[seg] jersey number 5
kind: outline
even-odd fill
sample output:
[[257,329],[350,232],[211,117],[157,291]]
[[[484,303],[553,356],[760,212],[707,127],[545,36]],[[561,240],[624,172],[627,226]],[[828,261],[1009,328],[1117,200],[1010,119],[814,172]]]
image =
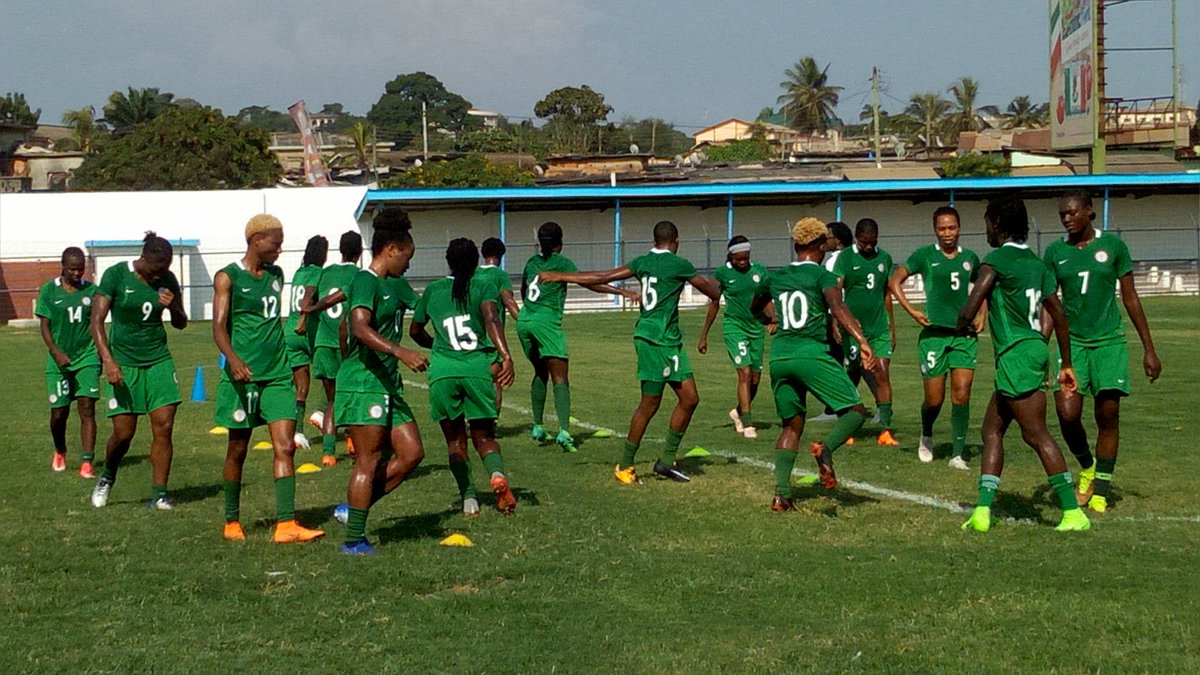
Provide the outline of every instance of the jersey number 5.
[[467,315],[447,317],[442,323],[452,348],[456,351],[474,351],[478,346],[478,336],[467,324],[471,317]]

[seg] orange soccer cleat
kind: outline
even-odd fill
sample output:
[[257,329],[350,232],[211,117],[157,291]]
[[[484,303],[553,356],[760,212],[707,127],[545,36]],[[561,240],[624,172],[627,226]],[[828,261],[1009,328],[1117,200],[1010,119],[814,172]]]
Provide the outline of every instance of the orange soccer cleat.
[[337,458],[333,455],[322,455],[321,465],[326,468],[335,466],[337,463]]
[[837,481],[832,461],[832,453],[827,445],[822,441],[814,441],[809,446],[809,450],[818,465],[818,470],[819,480],[826,489],[833,489],[837,487]]
[[879,435],[877,439],[877,444],[882,447],[893,447],[901,445],[895,438],[890,430],[884,430]]
[[309,529],[302,526],[295,520],[277,522],[272,540],[276,543],[299,543],[312,541],[324,537],[325,533],[322,531]]
[[223,533],[224,539],[232,541],[245,541],[245,536],[244,531],[239,521],[225,522]]
[[347,434],[345,440],[348,454],[353,457],[356,452],[352,438]]
[[506,515],[515,512],[517,505],[517,501],[509,486],[505,476],[497,474],[492,477],[490,483],[496,498],[496,506],[497,510]]

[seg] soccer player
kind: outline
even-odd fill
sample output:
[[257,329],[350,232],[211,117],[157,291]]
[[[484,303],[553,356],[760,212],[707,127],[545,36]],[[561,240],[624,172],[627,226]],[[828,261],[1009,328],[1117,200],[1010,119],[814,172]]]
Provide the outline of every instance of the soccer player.
[[[91,496],[91,504],[97,508],[106,506],[122,459],[128,451],[141,415],[149,416],[153,437],[150,452],[152,468],[152,497],[149,507],[158,510],[170,510],[174,507],[166,494],[173,454],[173,427],[177,408],[181,400],[175,364],[169,350],[162,315],[164,308],[169,312],[172,328],[185,329],[189,320],[182,304],[182,294],[177,278],[169,269],[173,252],[171,243],[152,232],[147,232],[140,258],[110,267],[104,273],[94,297],[90,328],[110,391],[106,412],[113,425],[113,431],[107,442],[104,465]],[[105,321],[112,312],[111,338],[105,328]]]
[[[957,317],[978,274],[979,258],[975,253],[958,245],[962,224],[957,209],[944,205],[933,212],[933,227],[936,243],[917,248],[893,273],[889,282],[890,291],[904,310],[922,327],[916,347],[925,391],[921,411],[922,430],[918,450],[919,461],[927,463],[933,460],[933,427],[945,400],[947,375],[951,385],[952,456],[948,466],[962,470],[969,470],[963,457],[970,414],[970,396],[977,357],[978,333],[982,328],[986,312],[982,310],[973,325],[974,331],[965,335],[956,333]],[[922,275],[925,288],[925,312],[917,310],[908,299],[902,284],[911,275]]]
[[66,471],[66,434],[71,402],[75,401],[79,416],[82,453],[79,476],[94,479],[93,466],[96,436],[95,403],[99,396],[99,360],[95,345],[89,333],[90,314],[97,286],[83,279],[86,261],[83,251],[75,246],[63,250],[61,258],[61,275],[40,287],[34,313],[38,317],[41,336],[47,347],[46,379],[50,412],[49,424],[54,448],[51,465],[55,472]]
[[273,470],[276,499],[276,524],[273,535],[274,543],[308,542],[324,536],[324,532],[305,528],[295,519],[295,388],[288,366],[286,345],[280,311],[284,275],[276,264],[284,238],[282,223],[270,214],[258,214],[249,219],[244,230],[248,248],[242,259],[219,270],[214,277],[213,315],[212,330],[214,342],[225,358],[216,396],[215,422],[229,429],[223,476],[225,514],[224,539],[244,542],[245,534],[240,521],[240,494],[243,469],[253,428],[266,424],[274,451]]
[[1075,391],[1076,380],[1071,361],[1071,346],[1067,318],[1056,294],[1054,277],[1026,243],[1028,232],[1028,215],[1023,201],[1014,197],[1005,197],[989,203],[984,214],[989,245],[995,249],[982,262],[975,285],[957,319],[958,333],[968,335],[985,300],[989,304],[988,325],[994,343],[996,366],[995,387],[982,424],[983,451],[977,506],[961,528],[987,532],[991,526],[990,506],[999,487],[1004,458],[1003,438],[1012,421],[1017,421],[1023,440],[1037,453],[1064,513],[1056,531],[1080,531],[1090,529],[1090,522],[1077,503],[1071,477],[1059,447],[1045,427],[1046,397],[1042,388],[1048,373],[1047,335],[1042,332],[1042,309],[1051,316],[1063,365],[1057,380],[1066,391]]
[[[478,515],[478,505],[467,459],[468,434],[489,475],[498,510],[505,514],[513,514],[518,504],[510,488],[495,433],[497,414],[491,365],[494,359],[493,352],[498,350],[502,368],[494,380],[503,387],[511,386],[514,378],[513,363],[500,321],[499,289],[484,277],[476,275],[480,253],[471,239],[459,238],[451,241],[445,254],[451,276],[430,282],[421,297],[410,325],[410,334],[418,345],[432,349],[429,368],[429,397],[433,418],[440,425],[447,443],[450,467],[459,489],[464,515]],[[425,327],[431,323],[435,333],[431,338]]]
[[678,399],[670,419],[665,447],[652,469],[656,475],[678,482],[687,482],[691,479],[675,465],[677,452],[699,402],[699,395],[679,328],[678,303],[684,286],[690,284],[714,302],[721,296],[715,285],[699,274],[692,263],[677,255],[679,243],[677,227],[672,222],[664,220],[656,223],[653,230],[654,246],[649,253],[634,259],[624,266],[605,271],[579,273],[543,272],[539,283],[561,281],[586,285],[604,284],[636,277],[640,282],[640,314],[634,331],[634,344],[637,357],[637,376],[641,383],[641,400],[632,417],[629,432],[619,463],[614,470],[616,481],[627,485],[639,482],[634,461],[646,428],[660,407],[664,388],[669,385]]
[[[1122,302],[1143,346],[1143,370],[1152,383],[1161,374],[1161,363],[1156,353],[1148,324],[1133,279],[1133,264],[1126,244],[1112,232],[1102,232],[1093,228],[1094,212],[1090,195],[1081,191],[1064,194],[1058,204],[1060,221],[1067,232],[1064,239],[1051,242],[1043,259],[1057,280],[1070,327],[1072,358],[1079,386],[1073,391],[1059,389],[1054,398],[1064,440],[1082,467],[1078,481],[1079,499],[1095,512],[1106,511],[1108,491],[1118,452],[1120,399],[1130,393],[1129,356],[1124,330],[1115,299],[1118,284]],[[1097,434],[1094,460],[1081,419],[1084,395],[1093,397]]]
[[[714,277],[725,303],[725,312],[722,331],[728,355],[737,375],[736,405],[729,413],[737,432],[750,440],[758,437],[751,417],[751,405],[758,392],[761,377],[765,332],[774,333],[777,326],[770,306],[766,307],[770,317],[766,330],[750,311],[750,306],[759,285],[767,276],[767,269],[751,259],[751,243],[745,236],[735,235],[727,244],[727,260],[724,266],[716,270]],[[720,309],[720,301],[712,301],[709,306],[698,344],[698,353],[707,354],[709,331]]]
[[[533,421],[531,432],[532,439],[541,443],[551,437],[543,425],[549,382],[553,387],[553,396],[558,427],[554,440],[566,453],[576,451],[575,442],[569,431],[571,412],[568,347],[562,321],[566,298],[566,284],[562,282],[549,282],[539,277],[545,272],[578,272],[574,262],[562,255],[563,231],[558,223],[550,221],[539,226],[537,233],[539,252],[529,258],[523,269],[521,293],[523,302],[517,321],[517,333],[524,353],[534,370],[530,386]],[[607,285],[584,286],[598,293],[618,294],[635,302],[638,298],[637,293]]]
[[[503,241],[493,236],[484,240],[480,248],[482,261],[475,273],[482,276],[498,287],[500,294],[496,301],[502,306],[500,316],[502,326],[504,327],[506,314],[516,321],[519,315],[519,308],[514,298],[510,276],[500,267],[501,261],[507,250]],[[503,389],[496,379],[495,390],[497,413],[502,409]],[[493,378],[498,378],[502,365],[499,361],[499,351],[495,355],[496,359],[491,366]]]
[[295,405],[296,430],[294,436],[298,449],[308,449],[311,445],[302,430],[305,419],[306,403],[311,382],[311,366],[316,330],[307,330],[307,322],[303,310],[314,302],[320,277],[328,255],[328,240],[318,234],[308,240],[301,265],[294,275],[292,281],[290,310],[285,326],[285,337],[288,364],[291,369],[296,396]]
[[890,378],[890,362],[896,339],[892,299],[887,287],[893,265],[891,255],[878,247],[878,224],[872,218],[862,218],[855,225],[855,245],[840,251],[833,271],[840,278],[845,297],[845,303],[861,325],[879,365],[877,369],[864,371],[860,362],[857,346],[850,342],[850,334],[842,330],[842,343],[849,361],[849,370],[852,381],[857,382],[860,376],[865,376],[876,400],[881,429],[876,442],[881,446],[899,446],[892,430],[892,390]]
[[[320,416],[314,414],[314,419],[320,422],[323,449],[322,466],[329,467],[336,465],[336,427],[333,413],[335,402],[336,378],[343,354],[341,350],[341,337],[345,325],[346,291],[359,270],[358,264],[363,250],[361,234],[349,230],[340,237],[339,245],[342,261],[323,269],[317,288],[318,301],[301,310],[306,314],[317,314],[319,318],[314,343],[312,361],[312,376],[321,381],[326,397],[326,407]],[[348,450],[352,449],[352,440],[348,445]]]
[[404,312],[416,303],[415,294],[402,276],[408,268],[414,251],[410,218],[400,209],[385,208],[373,220],[372,259],[367,269],[358,271],[347,289],[350,307],[348,352],[337,373],[337,422],[346,426],[357,450],[347,490],[346,533],[339,552],[350,555],[370,555],[376,553],[364,534],[370,507],[382,497],[397,488],[424,459],[424,449],[413,412],[405,400],[399,363],[416,372],[424,371],[429,363],[424,355],[399,345]]
[[[827,224],[829,235],[824,248],[826,255],[822,264],[826,270],[832,273],[841,251],[851,246],[854,242],[853,234],[847,225],[840,221],[834,221]],[[828,342],[831,355],[836,362],[845,366],[845,353],[842,346],[840,333],[835,320],[828,320],[827,325],[830,334]],[[824,413],[811,419],[815,421],[833,421],[837,419],[835,411],[827,405]],[[854,445],[855,439],[852,435],[846,441],[845,445]]]
[[772,388],[777,411],[782,423],[775,453],[776,492],[771,505],[773,511],[793,510],[790,478],[797,456],[799,442],[805,426],[806,394],[810,391],[823,403],[837,412],[837,422],[826,438],[811,442],[808,449],[818,463],[819,479],[826,488],[833,489],[837,483],[831,455],[861,427],[866,417],[866,411],[857,390],[842,367],[829,353],[828,316],[832,315],[858,347],[863,366],[869,369],[877,366],[869,341],[843,301],[837,277],[820,266],[828,231],[825,224],[816,218],[806,217],[798,220],[791,229],[796,260],[787,267],[772,272],[758,287],[750,308],[755,315],[768,320],[764,311],[773,300],[780,328],[773,341],[770,362]]

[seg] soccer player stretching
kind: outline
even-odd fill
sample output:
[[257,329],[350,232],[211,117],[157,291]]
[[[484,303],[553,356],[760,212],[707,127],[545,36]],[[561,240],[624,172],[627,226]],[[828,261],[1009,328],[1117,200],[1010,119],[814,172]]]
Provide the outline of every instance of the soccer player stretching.
[[[175,365],[168,347],[161,314],[164,308],[169,312],[172,327],[180,331],[187,326],[188,318],[183,307],[179,283],[169,268],[174,250],[167,240],[150,231],[144,239],[142,253],[138,259],[110,267],[105,271],[94,297],[90,328],[101,362],[103,372],[111,388],[107,414],[113,424],[113,431],[107,443],[104,466],[91,496],[91,504],[98,509],[106,505],[122,459],[128,451],[141,415],[149,415],[153,437],[150,453],[152,468],[152,497],[150,508],[169,511],[174,507],[167,497],[167,487],[173,455],[173,428],[176,411],[181,399]],[[105,322],[112,311],[111,339],[105,328]]]
[[408,215],[396,209],[384,209],[373,219],[372,260],[368,268],[357,272],[347,290],[350,310],[348,352],[337,373],[337,424],[346,426],[357,450],[347,490],[346,533],[339,552],[350,555],[370,555],[375,552],[364,534],[370,507],[383,496],[397,488],[424,459],[424,450],[413,412],[405,400],[399,363],[417,372],[426,370],[428,362],[422,354],[399,345],[404,311],[416,300],[403,276],[414,252]]
[[[1115,292],[1119,283],[1121,299],[1142,343],[1144,373],[1153,382],[1161,374],[1161,366],[1133,278],[1133,264],[1126,244],[1113,233],[1095,230],[1092,225],[1095,215],[1090,196],[1085,192],[1071,192],[1060,198],[1058,206],[1060,220],[1066,231],[1065,237],[1050,244],[1043,258],[1058,282],[1066,314],[1070,324],[1072,359],[1078,380],[1076,391],[1056,391],[1056,408],[1064,440],[1082,466],[1078,482],[1079,500],[1097,513],[1107,509],[1107,496],[1118,452],[1120,399],[1130,394],[1129,355],[1121,318],[1115,301]],[[1097,434],[1094,460],[1081,419],[1084,395],[1093,396]]]
[[956,321],[959,334],[968,334],[985,300],[989,306],[988,324],[994,344],[996,365],[995,389],[987,408],[982,427],[983,450],[977,507],[961,528],[987,532],[991,526],[990,506],[999,487],[1004,458],[1003,438],[1011,422],[1016,420],[1023,439],[1037,453],[1062,508],[1062,518],[1056,529],[1060,531],[1087,530],[1091,526],[1087,517],[1078,506],[1071,478],[1059,447],[1045,426],[1046,398],[1042,388],[1048,372],[1047,337],[1042,331],[1042,309],[1052,317],[1062,364],[1058,380],[1063,389],[1073,391],[1077,385],[1071,363],[1071,347],[1066,316],[1055,292],[1055,281],[1038,256],[1027,247],[1028,217],[1024,202],[1011,196],[988,203],[985,215],[988,242],[995,250],[986,256],[980,267],[978,279]]
[[[760,264],[751,260],[751,243],[745,236],[737,235],[729,240],[726,264],[715,272],[715,280],[725,301],[725,312],[722,331],[728,355],[737,375],[737,405],[729,413],[737,432],[749,439],[758,438],[751,417],[751,406],[760,386],[765,336],[763,325],[750,313],[750,306],[759,285],[767,276],[767,269]],[[707,354],[709,331],[720,309],[720,301],[712,301],[709,306],[698,344],[698,353]],[[769,305],[771,313],[766,329],[774,335],[777,325]]]
[[864,372],[860,362],[857,345],[849,344],[850,335],[842,330],[842,343],[848,357],[851,380],[857,382],[860,375],[865,376],[876,400],[881,429],[876,442],[881,446],[899,446],[892,432],[892,389],[890,379],[890,362],[896,339],[892,300],[887,288],[893,265],[891,255],[878,247],[878,225],[873,219],[865,218],[858,221],[855,228],[855,243],[851,248],[840,250],[833,272],[840,278],[845,296],[845,303],[861,325],[879,365],[876,370]]
[[82,279],[85,269],[85,257],[83,251],[75,246],[63,250],[61,261],[62,267],[60,276],[46,283],[40,288],[35,307],[42,338],[47,347],[46,378],[48,397],[51,409],[49,423],[54,449],[51,468],[56,472],[66,471],[66,434],[71,402],[75,400],[79,414],[82,454],[79,475],[85,478],[95,478],[92,465],[96,438],[95,403],[99,396],[99,359],[89,329],[91,309],[97,286]]
[[[446,254],[450,276],[429,283],[420,299],[410,325],[410,334],[418,345],[432,349],[428,377],[430,385],[429,398],[434,420],[439,423],[447,443],[450,467],[459,489],[465,515],[478,515],[478,504],[470,475],[467,451],[468,434],[488,473],[499,512],[509,514],[516,510],[517,501],[509,486],[499,445],[495,438],[497,412],[493,382],[508,387],[514,380],[513,364],[500,320],[499,289],[484,277],[476,275],[480,255],[473,241],[464,237],[450,241]],[[502,367],[494,381],[492,376],[493,351],[498,351]],[[430,323],[434,329],[432,338],[425,329]]]
[[[519,309],[514,298],[511,281],[507,272],[499,267],[507,249],[503,241],[493,236],[484,240],[480,247],[482,261],[475,274],[483,276],[500,290],[496,301],[501,304],[500,311],[501,325],[505,325],[506,312],[514,321],[518,319]],[[502,368],[498,350],[491,368],[495,384],[495,391],[497,414],[502,409],[503,389],[497,379]]]
[[[918,451],[919,461],[927,463],[933,460],[933,427],[945,400],[947,374],[951,385],[952,456],[948,464],[955,469],[969,470],[963,457],[970,414],[970,396],[977,357],[978,331],[982,329],[986,312],[980,312],[973,325],[975,331],[964,336],[956,333],[957,317],[978,274],[979,258],[975,253],[959,245],[961,226],[959,214],[953,207],[943,206],[933,212],[933,226],[936,243],[916,249],[904,263],[896,268],[889,282],[890,291],[905,311],[922,327],[917,345],[918,357],[924,388],[924,398],[921,408],[922,431]],[[925,286],[925,312],[918,311],[908,300],[902,284],[911,275],[922,275]]]
[[307,330],[303,310],[314,302],[322,270],[327,258],[328,241],[325,237],[318,235],[308,239],[301,266],[294,275],[292,281],[290,310],[285,326],[285,336],[288,364],[291,369],[296,394],[295,407],[296,430],[294,437],[298,449],[308,449],[311,445],[302,430],[305,419],[306,404],[311,382],[311,364],[316,330]]
[[679,482],[687,482],[691,479],[675,466],[677,451],[699,402],[699,395],[679,328],[678,302],[684,286],[689,283],[714,302],[721,296],[715,285],[699,274],[693,264],[676,254],[679,245],[677,228],[672,222],[663,220],[653,227],[654,246],[649,253],[634,259],[624,266],[601,272],[574,273],[546,272],[540,277],[543,282],[562,281],[584,285],[604,284],[635,277],[640,280],[640,312],[634,335],[638,379],[641,383],[641,400],[631,419],[630,428],[620,461],[614,471],[615,478],[622,484],[638,483],[634,460],[647,426],[660,407],[663,393],[668,383],[679,400],[671,416],[664,450],[653,469],[655,474]]
[[225,358],[216,396],[215,423],[229,429],[223,476],[225,511],[224,539],[243,542],[245,534],[240,521],[240,494],[243,469],[253,428],[266,424],[274,451],[273,470],[276,499],[276,524],[273,536],[274,543],[307,542],[324,536],[323,532],[302,527],[295,519],[295,387],[288,367],[283,325],[280,315],[283,273],[274,263],[279,258],[284,236],[281,222],[270,214],[254,215],[245,226],[247,249],[243,258],[222,268],[214,277],[213,316],[212,330],[214,342]]
[[873,369],[877,364],[868,340],[843,301],[837,277],[820,266],[828,231],[825,224],[816,218],[806,217],[797,221],[791,230],[796,260],[787,267],[774,271],[759,286],[750,309],[765,320],[764,310],[773,300],[780,327],[773,342],[770,362],[772,389],[782,428],[775,447],[776,492],[770,508],[775,511],[793,510],[790,478],[797,456],[799,442],[805,426],[806,394],[811,391],[821,402],[836,411],[838,418],[827,438],[811,442],[808,449],[817,461],[821,483],[830,490],[837,485],[831,454],[862,426],[867,414],[857,390],[842,367],[829,353],[828,315],[832,315],[857,346],[864,368]]
[[[571,412],[568,347],[562,321],[566,298],[566,284],[562,282],[547,282],[539,276],[548,272],[577,272],[577,266],[561,253],[563,246],[563,231],[559,224],[551,221],[542,224],[536,233],[540,251],[529,258],[523,269],[521,291],[523,302],[517,321],[517,333],[524,353],[534,370],[531,382],[531,399],[533,419],[531,437],[538,442],[548,440],[549,434],[543,426],[549,381],[553,383],[553,396],[559,431],[553,440],[566,452],[575,452],[575,442],[569,431]],[[633,301],[638,299],[637,293],[605,285],[585,286],[598,293],[618,294]]]

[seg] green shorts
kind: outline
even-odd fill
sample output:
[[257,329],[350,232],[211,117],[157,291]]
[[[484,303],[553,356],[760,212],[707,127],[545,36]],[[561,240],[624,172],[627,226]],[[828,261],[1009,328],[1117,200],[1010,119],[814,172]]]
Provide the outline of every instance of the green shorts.
[[862,399],[843,367],[826,352],[820,351],[797,358],[772,359],[770,363],[771,385],[777,412],[782,421],[806,412],[806,395],[810,392],[823,403],[837,412],[862,404]]
[[762,372],[763,356],[765,339],[763,335],[753,336],[748,334],[744,331],[735,329],[723,331],[723,335],[728,356],[735,369],[750,367],[753,372]]
[[317,379],[336,380],[342,359],[339,348],[318,346],[313,348],[311,363],[311,375]]
[[653,395],[661,395],[667,382],[681,383],[693,378],[693,373],[686,350],[683,346],[669,346],[657,345],[635,337],[634,342],[637,359],[637,376],[642,385],[642,393]]
[[215,424],[234,429],[249,429],[283,420],[295,419],[295,389],[291,375],[274,379],[247,383],[232,382],[223,371],[216,391]]
[[[1130,386],[1129,353],[1127,342],[1121,341],[1107,344],[1088,346],[1071,343],[1071,353],[1073,365],[1078,384],[1079,395],[1095,397],[1098,393],[1105,391],[1114,391],[1125,397],[1131,393]],[[1055,365],[1061,369],[1061,357]],[[1056,381],[1054,385],[1055,392],[1060,388]]]
[[1027,339],[1016,343],[996,358],[995,391],[1009,398],[1020,398],[1044,387],[1048,373],[1049,361],[1047,344],[1038,339]]
[[[876,358],[885,358],[890,359],[892,355],[891,336],[886,332],[878,336],[868,336],[868,342]],[[861,362],[859,345],[848,333],[842,332],[842,346],[844,351],[847,366],[860,366]]]
[[561,321],[552,321],[544,319],[517,319],[517,334],[525,355],[531,362],[550,357],[564,359],[569,359],[566,337],[561,325]]
[[65,368],[59,369],[46,373],[46,379],[48,399],[52,409],[68,406],[70,402],[79,398],[99,399],[100,395],[99,385],[100,367],[95,363],[88,363],[76,367],[69,365]]
[[927,379],[941,377],[956,369],[974,370],[976,366],[978,342],[977,338],[957,335],[950,329],[926,327],[921,332],[917,342],[918,356],[922,377]]
[[[463,418],[470,420],[497,419],[494,383],[489,377],[446,377],[431,382],[429,386],[429,399],[433,421],[438,422]],[[337,418],[338,425],[343,423],[341,419]]]
[[178,404],[182,399],[180,393],[174,360],[169,358],[156,364],[147,367],[121,366],[124,383],[121,387],[110,386],[110,396],[107,402],[107,417],[127,414],[143,415],[162,407]]
[[387,428],[394,428],[415,421],[412,410],[402,396],[396,393],[366,392],[336,390],[334,418],[337,426],[362,425],[381,426]]
[[296,369],[310,365],[313,360],[313,354],[314,348],[308,335],[300,335],[296,334],[292,331],[288,330],[285,337],[286,351],[286,356],[288,364],[291,369]]

